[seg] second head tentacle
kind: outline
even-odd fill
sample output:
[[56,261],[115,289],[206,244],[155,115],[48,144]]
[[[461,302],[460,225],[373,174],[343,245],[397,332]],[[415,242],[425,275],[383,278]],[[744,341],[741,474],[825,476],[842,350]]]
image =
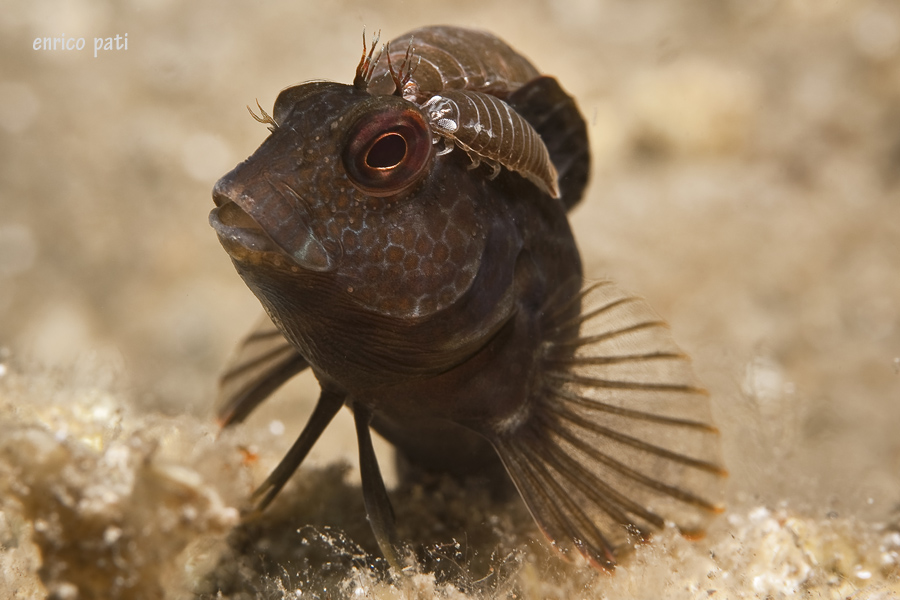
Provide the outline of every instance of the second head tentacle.
[[367,91],[370,82],[375,68],[381,57],[383,49],[375,56],[375,50],[380,39],[381,32],[379,29],[372,42],[370,50],[366,51],[365,28],[362,35],[363,49],[361,58],[356,70],[356,74],[353,81],[354,87],[360,90]]

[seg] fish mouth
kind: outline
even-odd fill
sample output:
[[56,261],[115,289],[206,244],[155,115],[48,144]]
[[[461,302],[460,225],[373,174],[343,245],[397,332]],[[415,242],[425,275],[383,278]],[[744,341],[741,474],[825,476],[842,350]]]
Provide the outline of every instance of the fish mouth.
[[242,209],[234,202],[226,198],[214,197],[217,207],[210,212],[209,221],[229,255],[235,258],[244,258],[249,254],[266,252],[279,253],[280,249],[258,224]]
[[223,246],[234,260],[258,259],[260,253],[272,253],[284,256],[297,265],[309,271],[325,272],[335,269],[335,257],[327,251],[308,225],[309,217],[297,203],[299,198],[272,192],[270,188],[260,193],[249,192],[229,174],[218,181],[213,190],[213,199],[216,205],[209,215],[209,223],[215,230]]

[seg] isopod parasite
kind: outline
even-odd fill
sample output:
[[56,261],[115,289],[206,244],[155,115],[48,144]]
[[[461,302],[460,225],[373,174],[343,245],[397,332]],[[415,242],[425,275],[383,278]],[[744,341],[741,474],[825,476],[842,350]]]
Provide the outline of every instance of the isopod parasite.
[[454,143],[469,154],[474,168],[484,161],[493,168],[492,176],[496,176],[501,166],[519,173],[534,183],[553,198],[560,198],[557,172],[551,161],[546,147],[538,134],[530,124],[500,99],[488,94],[464,90],[449,90],[429,99],[423,107],[437,136],[444,139],[448,144],[442,152],[451,152]]

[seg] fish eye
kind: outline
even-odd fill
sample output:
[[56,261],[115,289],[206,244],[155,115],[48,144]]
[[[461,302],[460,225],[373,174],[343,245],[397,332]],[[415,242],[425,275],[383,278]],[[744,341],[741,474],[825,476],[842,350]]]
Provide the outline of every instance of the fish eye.
[[407,153],[408,146],[403,136],[395,132],[389,132],[377,139],[368,151],[365,157],[366,164],[369,168],[376,169],[392,169],[397,167],[401,164]]
[[422,115],[413,108],[396,106],[365,114],[352,126],[343,153],[343,161],[348,177],[357,188],[370,195],[379,196],[395,195],[409,188],[425,174],[432,155],[432,138],[430,128]]

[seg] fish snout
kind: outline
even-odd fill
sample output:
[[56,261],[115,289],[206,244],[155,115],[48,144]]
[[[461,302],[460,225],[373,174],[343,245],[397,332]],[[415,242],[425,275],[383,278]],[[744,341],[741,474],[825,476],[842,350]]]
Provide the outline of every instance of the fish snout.
[[217,181],[212,191],[213,201],[217,207],[221,207],[227,203],[233,201],[234,187],[228,176],[226,175]]
[[285,193],[279,186],[273,185],[265,173],[258,173],[251,169],[250,178],[242,177],[246,163],[242,163],[236,169],[222,177],[214,186],[212,195],[216,208],[210,213],[210,223],[233,258],[237,258],[234,245],[243,246],[244,250],[278,252],[286,255],[296,264],[306,270],[319,272],[332,271],[336,266],[338,256],[328,252],[311,228],[311,218],[307,207],[295,193]]
[[216,206],[209,215],[209,222],[216,232],[223,246],[232,258],[239,261],[249,259],[252,255],[267,252],[280,252],[279,248],[254,219],[236,202],[237,194],[235,188],[226,178],[222,178],[215,185],[212,192],[213,200]]

